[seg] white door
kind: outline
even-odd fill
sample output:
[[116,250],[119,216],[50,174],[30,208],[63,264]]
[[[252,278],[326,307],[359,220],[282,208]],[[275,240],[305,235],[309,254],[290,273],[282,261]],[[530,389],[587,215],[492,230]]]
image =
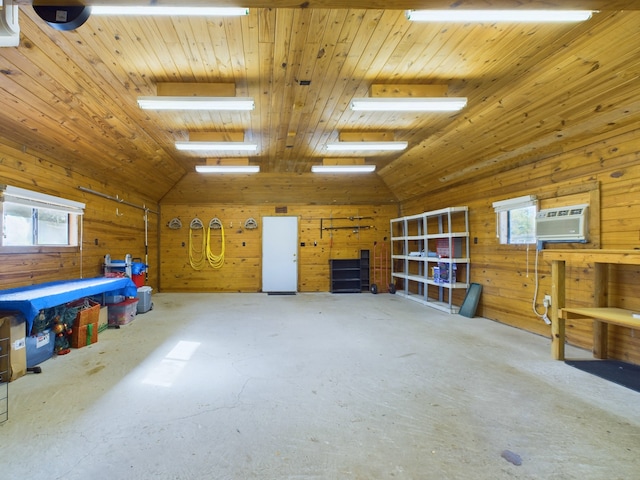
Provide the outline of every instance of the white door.
[[297,256],[298,250],[298,217],[263,217],[262,222],[262,292],[297,292],[298,272]]

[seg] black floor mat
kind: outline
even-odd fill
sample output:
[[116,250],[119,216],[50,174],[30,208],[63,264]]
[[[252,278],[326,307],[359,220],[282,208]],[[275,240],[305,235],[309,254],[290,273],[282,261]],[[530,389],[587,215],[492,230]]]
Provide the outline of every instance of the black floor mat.
[[296,295],[296,292],[267,292],[268,295]]
[[565,360],[566,364],[574,367],[635,391],[640,393],[640,366],[616,360]]

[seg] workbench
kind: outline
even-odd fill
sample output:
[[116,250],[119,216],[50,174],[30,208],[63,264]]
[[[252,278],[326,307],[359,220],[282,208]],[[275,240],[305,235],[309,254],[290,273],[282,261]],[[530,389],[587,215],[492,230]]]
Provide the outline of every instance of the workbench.
[[[544,260],[551,260],[552,274],[551,304],[552,358],[559,360],[564,360],[565,332],[565,320],[574,320],[585,319],[593,321],[593,354],[595,358],[608,358],[608,324],[612,324],[632,328],[640,328],[640,318],[635,318],[632,311],[609,306],[608,301],[609,265],[614,264],[640,265],[640,250],[626,250],[582,249],[570,250],[543,250]],[[584,266],[592,264],[595,272],[594,285],[594,308],[565,308],[565,269],[567,261]]]
[[5,290],[0,290],[0,310],[9,311],[19,311],[24,314],[27,325],[27,334],[31,333],[34,320],[42,309],[58,306],[84,297],[99,295],[123,295],[127,297],[137,297],[137,287],[130,278],[122,277],[95,277],[97,278],[79,279],[51,282]]

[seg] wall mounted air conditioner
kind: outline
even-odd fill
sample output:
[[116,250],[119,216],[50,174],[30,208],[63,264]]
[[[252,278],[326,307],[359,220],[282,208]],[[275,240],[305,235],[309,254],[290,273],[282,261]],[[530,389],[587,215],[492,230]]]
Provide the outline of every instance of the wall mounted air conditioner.
[[582,204],[580,205],[566,206],[540,210],[536,217],[536,237],[538,242],[577,242],[584,243],[588,242],[589,224],[588,220],[589,216],[589,204]]
[[14,47],[19,45],[20,31],[18,21],[18,5],[14,4],[14,0],[0,0],[0,47]]

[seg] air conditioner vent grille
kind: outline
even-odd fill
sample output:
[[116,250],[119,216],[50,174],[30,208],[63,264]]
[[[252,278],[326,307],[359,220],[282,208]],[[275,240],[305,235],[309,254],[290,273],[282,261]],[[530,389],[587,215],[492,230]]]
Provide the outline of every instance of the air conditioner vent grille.
[[538,241],[549,242],[577,242],[586,243],[588,240],[588,231],[589,205],[587,204],[553,208],[541,210],[536,217],[536,236]]

